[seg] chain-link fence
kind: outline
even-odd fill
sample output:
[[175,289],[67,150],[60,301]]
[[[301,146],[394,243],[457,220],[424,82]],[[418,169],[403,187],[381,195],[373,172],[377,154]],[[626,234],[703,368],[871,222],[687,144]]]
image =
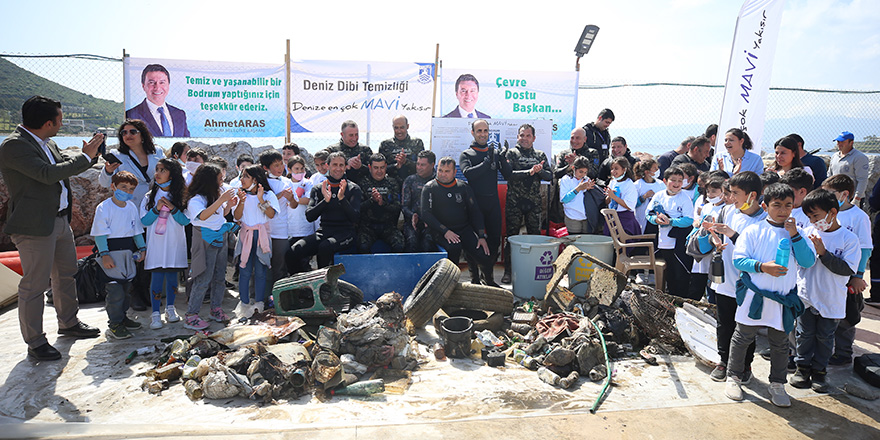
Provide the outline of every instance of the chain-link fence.
[[[116,128],[123,119],[123,68],[121,59],[91,55],[45,55],[1,54],[0,63],[0,132],[9,133],[20,121],[20,108],[23,101],[34,94],[41,94],[63,101],[66,126],[55,140],[62,146],[74,145],[100,127]],[[684,137],[700,134],[720,117],[723,85],[647,83],[615,85],[581,85],[578,97],[578,126],[592,121],[602,108],[614,109],[616,119],[611,128],[612,135],[625,136],[632,150],[657,154],[677,145]],[[832,139],[843,130],[855,133],[857,149],[880,154],[880,90],[828,90],[797,88],[772,88],[769,96],[763,145],[765,151],[780,137],[795,132],[805,138],[807,150],[833,149]],[[291,139],[312,152],[338,141],[338,128],[334,125],[309,133],[294,133]],[[371,133],[365,133],[366,121],[362,123],[361,141],[376,150],[381,141],[391,136],[391,117],[387,121],[371,120]],[[244,139],[253,145],[272,145],[280,148],[284,138]],[[206,144],[229,142],[221,139],[198,139]],[[567,142],[556,141],[553,149],[565,148]],[[413,134],[428,140],[428,133],[417,132]]]

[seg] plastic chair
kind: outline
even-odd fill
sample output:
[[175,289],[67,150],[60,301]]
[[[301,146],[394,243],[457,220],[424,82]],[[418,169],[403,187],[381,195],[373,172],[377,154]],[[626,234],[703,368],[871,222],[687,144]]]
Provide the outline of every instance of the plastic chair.
[[[655,287],[663,292],[664,282],[665,260],[655,257],[655,252],[653,240],[656,239],[656,234],[630,235],[623,229],[616,210],[607,208],[600,210],[608,226],[614,246],[616,258],[615,268],[626,275],[632,270],[645,269],[654,271],[655,277]],[[627,255],[627,249],[647,248],[647,255],[637,255],[631,256]],[[638,240],[650,240],[648,241],[636,241]]]

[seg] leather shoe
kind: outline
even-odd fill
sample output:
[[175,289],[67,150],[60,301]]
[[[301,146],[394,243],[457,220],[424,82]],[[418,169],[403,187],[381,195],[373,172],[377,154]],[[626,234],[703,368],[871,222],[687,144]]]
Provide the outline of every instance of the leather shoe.
[[94,327],[88,325],[80,321],[75,325],[71,327],[65,328],[59,328],[58,333],[61,335],[74,337],[79,338],[95,338],[100,334],[100,330]]
[[34,348],[28,348],[28,355],[32,358],[38,361],[44,361],[57,360],[62,358],[61,354],[58,350],[53,347],[48,343],[44,343],[44,344],[38,347]]

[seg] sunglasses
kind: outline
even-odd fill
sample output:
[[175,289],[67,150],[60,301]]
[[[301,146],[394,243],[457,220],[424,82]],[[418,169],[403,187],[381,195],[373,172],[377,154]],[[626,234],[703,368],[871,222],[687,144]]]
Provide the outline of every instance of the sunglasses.
[[139,132],[140,134],[139,130],[135,129],[131,129],[127,130],[124,129],[120,130],[120,135],[124,136],[127,134],[133,135],[137,135]]

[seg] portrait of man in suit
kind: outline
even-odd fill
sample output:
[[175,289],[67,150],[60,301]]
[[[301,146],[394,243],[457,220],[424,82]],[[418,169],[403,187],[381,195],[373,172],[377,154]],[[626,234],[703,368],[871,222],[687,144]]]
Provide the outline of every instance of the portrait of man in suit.
[[189,137],[190,133],[187,126],[185,111],[165,102],[170,87],[170,76],[166,68],[159,64],[151,64],[146,66],[142,72],[141,81],[146,97],[142,102],[126,111],[126,118],[143,120],[154,137]]
[[456,97],[459,103],[459,105],[449,113],[444,116],[444,118],[473,118],[488,119],[490,116],[475,109],[479,96],[479,83],[475,76],[471,74],[462,74],[457,79],[455,85]]

